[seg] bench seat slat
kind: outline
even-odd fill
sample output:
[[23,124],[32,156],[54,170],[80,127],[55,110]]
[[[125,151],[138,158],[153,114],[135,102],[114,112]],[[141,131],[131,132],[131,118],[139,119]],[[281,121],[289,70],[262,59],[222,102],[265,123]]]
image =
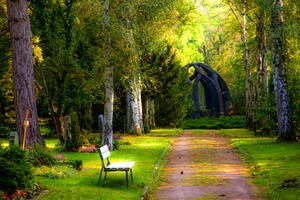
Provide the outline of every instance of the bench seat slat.
[[118,162],[112,163],[104,168],[106,169],[104,170],[128,170],[132,168],[135,164],[135,162],[133,161],[129,162]]

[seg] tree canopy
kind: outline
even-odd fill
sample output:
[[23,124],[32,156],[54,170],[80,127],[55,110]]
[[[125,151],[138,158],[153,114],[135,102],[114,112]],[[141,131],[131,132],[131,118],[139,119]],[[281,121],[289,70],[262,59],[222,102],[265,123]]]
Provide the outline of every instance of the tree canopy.
[[[178,127],[180,123],[193,109],[190,97],[191,89],[186,83],[189,74],[182,67],[189,63],[198,62],[205,63],[222,76],[229,88],[232,95],[234,115],[247,115],[247,128],[252,129],[258,135],[278,135],[281,141],[295,140],[299,136],[300,88],[300,68],[298,64],[300,59],[299,42],[299,16],[300,4],[298,0],[212,0],[174,0],[103,1],[89,0],[47,0],[47,1],[28,1],[32,35],[32,45],[34,57],[35,89],[37,96],[37,108],[39,119],[43,119],[63,143],[63,116],[76,112],[81,130],[93,131],[98,130],[97,116],[103,114],[108,134],[118,131],[140,134],[156,126],[167,126]],[[0,49],[1,53],[0,64],[0,128],[15,122],[12,87],[12,57],[7,18],[7,4],[1,0],[0,19]],[[291,127],[286,136],[277,125],[283,121]],[[289,120],[279,114],[285,104],[289,107]],[[283,56],[279,65],[275,64],[279,55]],[[282,49],[275,48],[278,42],[282,43]],[[284,94],[286,98],[278,101],[280,94]],[[287,83],[282,86],[282,79]],[[273,29],[279,25],[281,29]],[[200,95],[202,101],[206,98]]]

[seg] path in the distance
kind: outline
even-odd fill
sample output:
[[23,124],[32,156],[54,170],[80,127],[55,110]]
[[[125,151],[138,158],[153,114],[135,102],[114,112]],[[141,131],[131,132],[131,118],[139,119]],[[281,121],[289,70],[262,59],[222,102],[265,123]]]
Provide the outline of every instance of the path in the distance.
[[162,199],[174,200],[191,199],[219,199],[248,200],[259,199],[257,196],[255,191],[249,183],[249,175],[247,169],[234,150],[230,146],[227,139],[218,135],[213,131],[207,131],[207,134],[191,134],[191,131],[184,131],[182,136],[174,139],[173,149],[168,156],[168,162],[163,174],[162,184],[158,187],[156,191],[150,198],[159,200]]

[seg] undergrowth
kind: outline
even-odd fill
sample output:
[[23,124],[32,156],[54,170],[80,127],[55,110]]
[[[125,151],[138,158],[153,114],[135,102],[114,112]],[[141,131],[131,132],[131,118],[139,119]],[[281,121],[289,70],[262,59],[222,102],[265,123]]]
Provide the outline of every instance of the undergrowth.
[[224,117],[217,117],[219,118],[213,117],[205,117],[197,119],[187,119],[182,122],[181,127],[181,128],[186,129],[225,129],[240,128],[244,128],[245,126],[245,116],[228,116]]

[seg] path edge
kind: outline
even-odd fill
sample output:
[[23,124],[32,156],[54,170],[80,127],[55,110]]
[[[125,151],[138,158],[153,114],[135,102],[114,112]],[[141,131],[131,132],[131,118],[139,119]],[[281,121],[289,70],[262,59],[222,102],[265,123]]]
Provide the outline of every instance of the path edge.
[[141,198],[141,200],[147,200],[148,198],[150,185],[151,185],[155,182],[155,178],[157,174],[161,171],[162,171],[161,166],[162,166],[166,163],[163,163],[163,162],[168,155],[172,149],[171,147],[173,143],[173,139],[172,141],[170,141],[168,145],[167,145],[162,153],[158,162],[153,169],[152,174],[152,178],[150,182],[145,188]]

